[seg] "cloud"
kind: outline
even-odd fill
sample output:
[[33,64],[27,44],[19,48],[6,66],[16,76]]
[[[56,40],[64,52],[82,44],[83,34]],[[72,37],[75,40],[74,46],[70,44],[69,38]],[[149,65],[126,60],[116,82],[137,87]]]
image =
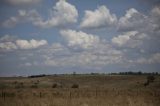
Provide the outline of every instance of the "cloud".
[[148,15],[144,15],[144,14],[137,11],[136,9],[132,8],[126,11],[126,14],[119,19],[118,26],[117,28],[120,34],[116,36],[114,36],[111,40],[111,41],[113,45],[122,49],[133,49],[135,50],[132,50],[133,54],[138,50],[139,51],[143,49],[146,53],[149,53],[151,51],[157,52],[158,51],[156,45],[158,45],[160,44],[159,40],[160,30],[160,8],[156,6],[150,11]]
[[[91,69],[104,67],[113,64],[122,64],[124,59],[123,52],[112,47],[109,43],[105,42],[96,35],[89,34],[81,31],[69,30],[61,30],[60,33],[66,42],[66,44],[63,42],[54,42],[53,44],[49,44],[44,47],[40,47],[46,44],[45,41],[39,40],[27,40],[17,39],[11,42],[16,46],[16,49],[11,49],[14,50],[21,50],[17,52],[16,53],[16,54],[19,58],[22,64],[27,66],[31,65],[27,63],[31,63],[33,68],[36,64],[36,66],[53,67],[59,68],[76,67],[89,68]],[[35,49],[33,48],[38,48],[39,49]],[[74,47],[75,48],[77,49],[75,51]],[[35,50],[29,50],[33,49]],[[31,54],[33,55],[28,55]],[[32,63],[37,63],[35,64]]]
[[[65,42],[57,42],[49,45],[46,40],[37,40],[33,39],[29,40],[17,39],[13,38],[8,35],[0,38],[0,50],[4,51],[19,50],[19,54],[26,56],[26,59],[21,61],[25,61],[26,66],[35,65],[37,66],[54,67],[64,68],[69,67],[86,67],[92,69],[98,67],[102,68],[103,67],[114,66],[116,67],[122,65],[125,67],[129,65],[148,64],[155,64],[160,63],[160,56],[159,49],[156,45],[160,45],[159,37],[160,33],[160,7],[154,7],[149,13],[149,15],[145,15],[137,10],[133,8],[127,10],[125,15],[121,17],[118,21],[115,15],[110,13],[106,6],[102,6],[94,11],[89,11],[87,10],[81,24],[82,25],[81,28],[100,28],[110,26],[114,27],[118,34],[111,39],[111,41],[105,41],[97,35],[87,33],[82,31],[78,31],[70,29],[66,30],[60,30],[60,34],[64,41]],[[56,2],[56,6],[53,7],[52,14],[50,18],[45,21],[36,10],[32,10],[28,11],[24,10],[19,10],[17,15],[11,18],[7,21],[5,23],[6,26],[13,26],[19,23],[31,22],[33,25],[45,28],[51,27],[55,27],[70,23],[74,23],[77,21],[78,13],[72,17],[76,10],[74,6],[70,4],[63,0]],[[33,56],[27,56],[30,52]],[[75,11],[68,11],[73,9],[74,7]],[[33,48],[35,50],[29,50]],[[68,6],[70,9],[67,10]],[[61,10],[64,11],[66,12],[61,12]],[[56,19],[56,23],[54,22]],[[42,46],[47,45],[44,47]]]
[[118,30],[127,31],[137,30],[138,28],[142,28],[143,26],[147,24],[147,19],[148,17],[143,14],[142,14],[135,9],[134,8],[130,8],[132,9],[127,10],[125,16],[121,17],[119,20],[118,26]]
[[14,42],[14,40],[17,38],[9,35],[4,35],[4,36],[0,38],[0,50],[4,50],[9,51],[17,49],[17,47]]
[[52,11],[51,12],[52,18],[51,16],[48,20],[44,21],[41,21],[37,22],[37,26],[43,27],[44,28],[58,26],[62,26],[68,24],[74,23],[77,22],[78,12],[74,5],[70,4],[64,0],[58,0],[60,1],[56,3],[56,6],[54,6]]
[[127,32],[122,35],[118,35],[117,37],[113,37],[112,39],[112,43],[118,45],[116,46],[121,46],[125,45],[128,41],[130,41],[132,36],[134,36],[139,32],[135,31],[129,31],[131,32]]
[[160,45],[159,37],[160,33],[160,8],[157,6],[156,6],[150,11],[149,11],[148,15],[145,15],[142,13],[133,8],[127,10],[125,15],[119,19],[117,30],[121,32],[119,33],[122,33],[117,36],[114,36],[111,40],[113,45],[123,51],[124,51],[126,62],[124,62],[133,65],[144,64],[142,65],[149,64],[160,64],[159,57],[160,59],[159,50],[156,45]]
[[74,5],[70,4],[64,0],[59,0],[56,4],[51,11],[47,20],[44,20],[39,13],[35,10],[28,10],[30,11],[22,10],[18,10],[18,12],[17,16],[13,16],[11,17],[7,20],[2,23],[2,26],[7,27],[13,27],[19,23],[31,22],[33,25],[43,28],[57,27],[64,26],[69,24],[76,23],[77,21],[78,16],[78,12]]
[[[106,65],[113,64],[123,64],[123,59],[125,59],[123,55],[123,52],[112,47],[113,46],[106,42],[105,42],[102,40],[96,35],[89,34],[81,31],[69,30],[61,30],[60,33],[62,37],[63,37],[67,44],[61,45],[64,43],[60,44],[52,44],[55,46],[52,46],[48,49],[43,51],[44,63],[42,63],[46,66],[55,67],[85,67],[90,68],[105,67]],[[76,51],[72,49],[76,48]]]
[[155,7],[151,10],[151,14],[154,16],[158,16],[154,18],[156,18],[160,16],[160,8],[156,6],[157,7]]
[[10,17],[10,18],[2,23],[2,26],[7,27],[7,28],[15,26],[18,22],[17,18],[15,17]]
[[45,40],[37,40],[31,39],[30,41],[18,39],[17,41],[16,39],[16,45],[21,49],[32,49],[37,48],[41,46],[47,45],[47,41]]
[[160,30],[160,7],[156,7],[158,6],[154,7],[151,11],[151,18],[150,18],[152,22],[153,25],[152,25],[155,29],[155,31]]
[[10,28],[15,26],[20,23],[30,22],[34,24],[34,25],[38,22],[42,20],[41,16],[39,14],[36,10],[32,10],[28,11],[24,10],[18,10],[18,14],[15,16],[13,16],[3,22],[2,25],[3,27]]
[[60,33],[62,36],[66,41],[68,46],[71,47],[80,48],[87,49],[91,47],[96,46],[100,41],[99,37],[94,35],[85,33],[86,32],[78,31],[80,32],[73,30],[61,30]]
[[4,50],[9,51],[17,49],[16,43],[15,45],[13,42],[2,42],[4,43],[0,43],[0,50]]
[[1,38],[0,39],[0,50],[5,51],[12,51],[18,49],[34,49],[48,44],[46,40],[37,40],[31,39],[29,42],[28,40],[16,39],[14,38],[15,39],[10,39],[13,37],[9,37],[9,35],[7,35]]
[[128,10],[127,10],[125,15],[119,19],[117,30],[122,32],[131,31],[135,30],[140,32],[147,33],[149,35],[153,35],[155,36],[159,34],[160,33],[159,29],[160,31],[160,8],[157,6],[155,6],[149,13],[149,15],[144,15],[144,14],[137,11],[136,9],[132,8]]
[[121,48],[121,47],[123,48],[127,48],[125,49],[129,48],[130,50],[130,48],[134,49],[138,48],[139,49],[143,47],[144,45],[145,47],[145,43],[149,41],[148,35],[146,33],[142,33],[137,31],[130,31],[128,32],[124,32],[124,33],[117,36],[118,37],[113,37],[111,40],[113,45],[114,45]]
[[42,1],[43,0],[3,0],[0,2],[4,2],[11,5],[29,5],[38,3]]
[[86,50],[76,53],[78,52],[70,51],[70,53],[66,55],[62,55],[58,57],[53,55],[53,54],[54,53],[50,52],[52,55],[50,55],[46,54],[46,58],[44,62],[44,63],[46,66],[59,67],[88,67],[92,68],[99,67],[103,67],[107,65],[114,64],[119,64],[123,63],[123,53],[120,51],[110,47],[104,44],[105,45],[99,45],[99,47],[90,50]]
[[144,58],[142,57],[136,60],[136,63],[141,64],[153,64],[160,63],[160,53],[157,53],[153,54],[149,57],[148,58]]
[[12,36],[7,34],[5,35],[0,38],[0,42],[11,42],[15,40],[16,40],[16,36]]
[[111,26],[115,25],[117,21],[117,18],[115,14],[111,14],[109,9],[105,6],[101,6],[99,7],[94,11],[87,10],[85,11],[85,15],[80,25],[81,28],[100,28],[104,27]]
[[32,66],[32,64],[28,62],[23,65],[24,66],[28,66],[26,67]]

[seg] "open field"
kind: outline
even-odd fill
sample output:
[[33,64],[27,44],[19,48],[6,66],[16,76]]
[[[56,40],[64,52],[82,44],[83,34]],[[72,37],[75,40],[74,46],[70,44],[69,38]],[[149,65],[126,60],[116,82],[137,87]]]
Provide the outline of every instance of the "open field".
[[125,76],[117,75],[60,75],[58,76],[49,76],[34,78],[25,78],[21,77],[9,78],[0,78],[0,106],[159,106],[160,102],[160,76],[155,76],[155,81],[146,86],[143,86],[147,79],[145,75],[123,75]]

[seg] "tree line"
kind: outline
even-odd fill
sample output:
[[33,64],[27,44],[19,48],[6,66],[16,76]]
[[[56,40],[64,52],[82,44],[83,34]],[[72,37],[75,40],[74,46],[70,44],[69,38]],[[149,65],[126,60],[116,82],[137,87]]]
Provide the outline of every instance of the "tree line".
[[159,75],[159,73],[157,72],[140,72],[142,71],[134,72],[130,71],[128,72],[124,72],[114,73],[110,73],[110,75]]

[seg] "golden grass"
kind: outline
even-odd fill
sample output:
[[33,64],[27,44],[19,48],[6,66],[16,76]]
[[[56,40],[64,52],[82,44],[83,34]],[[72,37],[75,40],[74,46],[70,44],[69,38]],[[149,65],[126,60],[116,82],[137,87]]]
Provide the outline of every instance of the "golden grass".
[[[32,78],[25,78],[17,79],[19,78],[9,79],[5,78],[0,80],[0,84],[6,84],[7,86],[3,88],[0,89],[0,106],[159,106],[160,102],[160,78],[158,75],[156,78],[155,82],[151,83],[149,86],[145,87],[144,88],[143,84],[146,80],[146,76],[62,76],[56,77],[51,76],[47,77],[30,79]],[[55,82],[63,84],[63,88],[52,88],[52,83],[57,83]],[[23,82],[24,86],[23,88],[15,88],[15,84],[14,83],[16,80],[19,84],[19,82]],[[36,82],[38,79],[39,81],[38,88],[31,88],[30,86]],[[79,88],[73,89],[75,88],[71,88],[72,83],[73,84],[75,83],[79,84]]]

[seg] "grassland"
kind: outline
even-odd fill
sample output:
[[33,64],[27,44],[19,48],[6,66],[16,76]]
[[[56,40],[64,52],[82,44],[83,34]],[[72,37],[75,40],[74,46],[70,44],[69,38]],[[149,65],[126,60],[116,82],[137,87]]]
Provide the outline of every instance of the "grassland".
[[[0,106],[160,106],[160,76],[155,76],[155,80],[147,86],[144,86],[147,76],[143,75],[106,75],[60,75],[58,76],[49,76],[34,78],[16,77],[4,78],[0,78]],[[79,85],[74,87],[73,85]]]

